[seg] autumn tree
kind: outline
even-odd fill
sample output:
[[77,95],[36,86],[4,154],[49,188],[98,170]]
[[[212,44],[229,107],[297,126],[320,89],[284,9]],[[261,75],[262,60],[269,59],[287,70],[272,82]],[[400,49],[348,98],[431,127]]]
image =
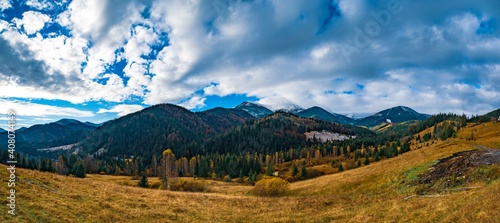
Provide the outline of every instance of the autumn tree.
[[176,169],[176,165],[175,163],[176,161],[175,156],[171,149],[167,149],[161,154],[163,155],[162,162],[162,173],[161,178],[162,182],[167,184],[167,189],[170,190],[170,186],[172,178],[176,177],[178,173]]

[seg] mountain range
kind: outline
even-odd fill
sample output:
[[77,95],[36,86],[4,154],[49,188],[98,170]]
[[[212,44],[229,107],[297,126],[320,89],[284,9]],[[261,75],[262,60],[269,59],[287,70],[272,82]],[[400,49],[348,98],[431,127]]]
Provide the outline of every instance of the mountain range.
[[[421,120],[428,119],[429,115],[419,113],[408,107],[399,106],[384,110],[362,119],[356,120],[340,114],[330,112],[318,106],[305,109],[292,105],[274,112],[262,105],[251,102],[244,102],[234,108],[223,108],[219,107],[200,112],[192,112],[182,107],[169,104],[159,104],[102,124],[86,123],[71,119],[62,119],[56,122],[16,130],[19,150],[33,155],[37,149],[80,143],[74,147],[83,154],[95,154],[104,151],[111,156],[123,154],[149,155],[161,152],[164,148],[171,148],[176,154],[183,155],[204,153],[205,149],[222,152],[229,148],[240,150],[244,148],[258,150],[283,146],[304,146],[303,135],[305,131],[323,130],[327,129],[337,133],[355,135],[368,133],[362,128],[355,127],[355,125],[362,126],[369,128],[386,123],[398,123],[413,120]],[[256,133],[259,137],[253,137],[248,133],[247,129],[252,129],[252,134]],[[6,148],[5,142],[0,142],[0,148]],[[292,140],[285,143],[285,138]],[[0,137],[7,134],[3,132]]]
[[244,110],[234,109],[216,108],[201,112],[192,112],[182,107],[170,104],[159,104],[108,122],[91,133],[88,137],[81,141],[77,147],[82,153],[95,154],[100,150],[100,154],[104,149],[107,155],[111,156],[115,156],[123,154],[150,156],[153,154],[159,153],[166,148],[171,148],[175,154],[184,155],[189,155],[185,153],[198,153],[205,140],[209,138],[222,133],[229,129],[255,118]]
[[[71,119],[62,119],[51,123],[34,125],[28,128],[23,127],[16,130],[16,146],[18,151],[34,155],[38,149],[75,143],[80,141],[88,134],[97,128],[98,124],[90,123],[83,123],[77,120]],[[7,147],[7,140],[2,140],[0,143],[0,148],[4,148]],[[0,132],[0,138],[7,138],[7,132]]]

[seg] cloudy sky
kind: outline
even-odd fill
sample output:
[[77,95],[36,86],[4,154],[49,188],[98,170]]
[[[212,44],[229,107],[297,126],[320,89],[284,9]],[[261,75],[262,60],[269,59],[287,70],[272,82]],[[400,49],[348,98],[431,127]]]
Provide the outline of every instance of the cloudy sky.
[[294,103],[305,108],[318,105],[330,111],[348,115],[373,113],[392,106],[404,105],[425,113],[449,112],[472,114],[480,114],[500,108],[500,3],[496,0],[471,1],[467,0],[382,0],[378,1],[358,0],[216,0],[212,1],[194,0],[76,0],[72,1],[22,0],[0,0],[0,121],[5,120],[8,108],[18,112],[18,127],[52,121],[62,118],[74,118],[85,121],[102,122],[159,103],[178,104],[195,111],[221,106],[232,107],[244,101],[255,101],[275,109]]

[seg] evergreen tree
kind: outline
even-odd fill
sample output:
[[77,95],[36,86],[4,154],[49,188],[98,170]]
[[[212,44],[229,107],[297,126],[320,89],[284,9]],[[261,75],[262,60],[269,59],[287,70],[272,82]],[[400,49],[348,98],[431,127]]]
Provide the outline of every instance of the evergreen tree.
[[307,173],[306,166],[304,165],[302,165],[301,174],[301,178],[303,178],[303,179],[307,178]]
[[138,181],[138,186],[144,188],[149,188],[149,185],[148,181],[147,176],[144,172],[141,177],[139,183]]
[[364,161],[364,165],[369,165],[370,163],[369,159],[367,156]]
[[267,167],[266,171],[266,175],[269,176],[273,176],[274,174],[274,169],[272,165],[270,163]]
[[73,165],[72,171],[71,171],[74,176],[75,174],[75,177],[84,178],[86,177],[86,175],[83,163],[84,162],[80,161]]
[[338,168],[339,173],[340,172],[344,171],[344,169],[342,164],[341,162]]
[[298,168],[296,164],[294,164],[292,170],[291,176],[294,177],[296,177],[298,173]]
[[239,180],[240,183],[244,182],[244,178],[243,169],[240,169]]

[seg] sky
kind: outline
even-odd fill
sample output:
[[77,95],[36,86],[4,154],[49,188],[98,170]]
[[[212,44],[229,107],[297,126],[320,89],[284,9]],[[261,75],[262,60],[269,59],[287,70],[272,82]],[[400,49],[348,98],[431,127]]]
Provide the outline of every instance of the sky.
[[320,106],[330,111],[356,117],[376,112],[393,106],[404,105],[423,113],[453,112],[459,114],[482,114],[500,108],[500,3],[496,0],[469,1],[419,0],[212,0],[62,0],[58,1],[36,0],[0,0],[0,122],[7,122],[8,109],[16,110],[18,127],[70,118],[98,123],[119,117],[159,103],[177,104],[193,111],[200,111],[216,107],[233,107],[244,101],[258,102],[272,109],[277,109],[293,104],[303,107]]

